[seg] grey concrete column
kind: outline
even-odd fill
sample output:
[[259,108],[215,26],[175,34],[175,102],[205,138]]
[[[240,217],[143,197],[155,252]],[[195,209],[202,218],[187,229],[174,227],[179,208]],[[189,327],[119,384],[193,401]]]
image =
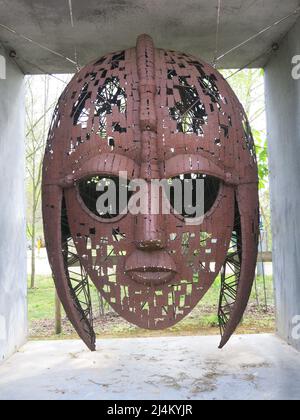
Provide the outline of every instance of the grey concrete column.
[[6,79],[2,79],[3,70],[0,78],[0,363],[22,345],[26,339],[27,333],[26,267],[25,193],[24,181],[25,177],[25,162],[24,137],[25,129],[24,118],[25,114],[24,99],[24,76],[15,64],[10,61],[1,48],[0,50],[0,66],[6,61]]
[[272,214],[274,278],[275,282],[277,325],[279,335],[296,348],[300,350],[300,79],[296,80],[292,78],[293,57],[300,54],[300,20],[289,33],[282,42],[279,50],[267,65],[265,78],[266,84],[266,98],[269,146],[271,201]]

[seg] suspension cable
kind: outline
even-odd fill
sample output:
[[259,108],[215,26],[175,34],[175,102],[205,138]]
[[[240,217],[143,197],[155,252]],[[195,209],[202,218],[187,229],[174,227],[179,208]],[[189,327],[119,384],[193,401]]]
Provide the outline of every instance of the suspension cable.
[[77,64],[75,61],[68,57],[54,50],[43,45],[38,42],[33,40],[30,38],[26,36],[21,34],[12,28],[0,23],[0,27],[11,33],[12,33],[20,38],[25,40],[30,43],[37,46],[42,49],[47,51],[59,57],[64,59],[74,65],[77,66]]
[[[66,85],[68,84],[68,83],[56,75],[47,71],[47,70],[23,58],[21,58],[19,59],[30,66],[34,67],[41,72],[41,73],[49,76]],[[13,61],[16,63],[17,63],[15,60]]]
[[[222,0],[218,0],[217,17],[216,41],[215,52],[215,57],[212,64],[215,67],[218,61],[222,60],[226,56],[252,41],[254,40],[274,27],[280,24],[295,15],[300,14],[300,6],[296,8],[293,12],[278,20],[271,24],[237,45],[225,52],[221,55],[217,57],[219,46],[219,42],[220,24],[221,18]],[[36,46],[57,56],[64,59],[75,66],[77,71],[80,69],[77,58],[77,49],[78,48],[74,47],[75,53],[75,60],[72,59],[22,34],[21,34],[14,29],[6,25],[0,23],[0,28],[1,28]],[[73,11],[72,0],[68,0],[70,16],[71,24],[74,28],[74,18]],[[251,62],[244,67],[250,64],[253,62]],[[259,58],[257,58],[253,61],[255,61]]]
[[214,68],[216,65],[219,49],[219,36],[220,28],[221,14],[222,0],[218,0],[217,13],[217,22],[216,27],[215,52],[213,63]]
[[[72,0],[68,0],[69,11],[70,15],[70,20],[72,28],[73,30],[75,27],[75,22],[74,18],[73,7]],[[74,57],[76,64],[76,68],[79,72],[81,67],[80,67],[78,59],[78,50],[76,45],[74,45]]]
[[274,27],[280,24],[285,21],[291,17],[300,13],[300,6],[291,13],[280,19],[276,21],[272,24],[266,27],[250,37],[227,51],[215,59],[215,63],[219,61],[231,53],[235,51],[245,45],[254,40]]
[[71,23],[71,25],[74,29],[75,24],[74,26],[74,22],[73,11],[72,0],[68,0],[69,7],[70,17]]

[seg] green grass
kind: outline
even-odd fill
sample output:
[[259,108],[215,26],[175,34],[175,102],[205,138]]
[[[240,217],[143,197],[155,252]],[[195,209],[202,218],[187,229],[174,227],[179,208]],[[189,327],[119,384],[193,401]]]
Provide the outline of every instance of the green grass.
[[[28,289],[28,315],[29,321],[48,319],[54,318],[55,296],[55,291],[53,281],[51,277],[37,276],[36,279],[36,288],[32,290],[33,289]],[[28,281],[28,288],[29,286],[29,279]]]
[[[121,318],[116,316],[111,312],[104,317],[96,320],[95,325],[96,333],[103,337],[122,337],[145,336],[170,335],[213,334],[218,334],[218,322],[217,311],[219,299],[220,285],[220,279],[218,278],[205,296],[193,311],[183,320],[174,326],[164,331],[153,331],[143,330],[135,326],[130,324]],[[48,338],[52,339],[59,338],[76,338],[76,334],[67,320],[63,321],[63,333],[59,336],[54,336],[55,292],[53,281],[51,277],[38,276],[36,280],[36,289],[28,291],[28,311],[31,330],[31,338],[35,339]],[[259,277],[257,283],[258,298],[260,305],[257,305],[257,301],[255,288],[253,288],[249,307],[245,314],[243,321],[238,331],[239,333],[246,333],[272,332],[275,328],[274,306],[272,277],[266,277],[266,286],[269,309],[265,311],[264,300],[264,294],[263,279]],[[91,289],[93,304],[96,314],[98,311],[98,299],[96,290],[93,286]]]

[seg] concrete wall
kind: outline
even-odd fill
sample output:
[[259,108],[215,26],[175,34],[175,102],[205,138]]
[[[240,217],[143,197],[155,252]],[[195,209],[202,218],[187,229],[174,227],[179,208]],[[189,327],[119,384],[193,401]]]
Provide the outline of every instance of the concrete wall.
[[277,323],[279,335],[295,347],[300,350],[300,221],[300,80],[292,79],[292,58],[296,55],[300,55],[300,19],[296,25],[285,38],[281,44],[279,50],[266,67],[266,98],[269,144],[271,199],[274,252],[273,256],[276,298]]
[[[25,175],[24,130],[24,77],[16,65],[11,63],[6,56],[6,80],[0,80],[0,363],[14,352],[25,341],[27,333],[26,271],[26,248],[25,225],[25,204],[24,181]],[[0,55],[4,55],[3,50],[0,49]]]

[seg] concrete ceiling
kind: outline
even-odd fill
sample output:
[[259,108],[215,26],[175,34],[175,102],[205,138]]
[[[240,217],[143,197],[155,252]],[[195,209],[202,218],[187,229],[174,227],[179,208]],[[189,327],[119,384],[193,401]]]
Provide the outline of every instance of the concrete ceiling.
[[[210,61],[214,58],[216,39],[217,0],[72,0],[73,26],[69,8],[69,0],[0,0],[0,22],[21,34],[73,60],[76,47],[79,63],[83,65],[96,58],[109,52],[134,46],[137,35],[144,32],[152,35],[158,47],[188,52]],[[223,53],[294,10],[299,6],[299,0],[223,0],[220,29],[219,54]],[[17,54],[16,60],[24,73],[39,73],[44,72],[61,73],[74,72],[75,66],[63,58],[41,48],[0,27],[0,41],[7,50],[15,50]],[[263,56],[251,64],[252,68],[265,65],[269,57],[265,52],[293,26],[298,16],[294,15],[238,50],[229,54],[217,64],[220,68],[241,68],[262,54]]]

